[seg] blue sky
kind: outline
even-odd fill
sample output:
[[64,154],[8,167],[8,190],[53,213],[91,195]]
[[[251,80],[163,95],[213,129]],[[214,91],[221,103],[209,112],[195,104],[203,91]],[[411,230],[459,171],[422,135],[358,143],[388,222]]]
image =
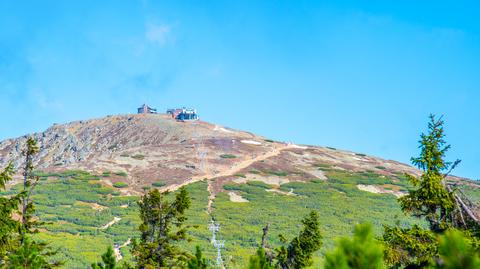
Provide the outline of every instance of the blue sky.
[[420,132],[425,131],[428,113],[444,114],[447,139],[452,145],[450,159],[461,158],[463,162],[456,171],[457,175],[480,179],[480,144],[480,20],[478,16],[480,5],[472,1],[355,1],[145,1],[17,1],[0,1],[0,139],[19,136],[31,132],[44,130],[52,124],[115,114],[131,113],[144,101],[162,110],[175,106],[196,106],[204,120],[257,133],[275,139],[300,143],[332,146],[405,162],[418,153],[417,144]]

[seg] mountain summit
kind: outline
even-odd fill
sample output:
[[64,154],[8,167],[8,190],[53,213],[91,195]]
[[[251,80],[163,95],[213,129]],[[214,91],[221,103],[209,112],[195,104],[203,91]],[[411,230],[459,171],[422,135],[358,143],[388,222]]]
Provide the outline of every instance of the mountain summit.
[[[144,186],[150,186],[153,182],[162,181],[165,189],[174,190],[180,186],[206,178],[215,179],[217,188],[230,180],[248,181],[253,179],[278,184],[291,181],[306,181],[326,178],[319,166],[326,165],[353,172],[372,171],[386,176],[405,172],[418,173],[416,169],[401,163],[328,147],[305,146],[273,141],[251,133],[235,130],[201,121],[183,122],[177,121],[164,114],[137,114],[129,115],[108,116],[103,118],[54,125],[43,132],[32,134],[42,148],[35,161],[40,170],[51,172],[79,169],[99,174],[110,173],[123,176],[105,178],[105,183],[111,185],[117,180],[126,180],[129,187],[123,190],[126,194],[140,192]],[[27,135],[19,138],[6,140],[0,143],[0,166],[4,167],[9,160],[13,160],[17,168],[22,164],[21,151]]]

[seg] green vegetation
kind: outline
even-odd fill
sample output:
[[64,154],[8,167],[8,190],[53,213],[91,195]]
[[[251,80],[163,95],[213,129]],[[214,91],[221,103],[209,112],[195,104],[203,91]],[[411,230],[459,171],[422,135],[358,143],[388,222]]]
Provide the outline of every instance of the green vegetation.
[[162,181],[155,181],[157,182],[153,182],[152,185],[152,186],[157,187],[162,187],[166,185],[166,183]]
[[[53,268],[58,267],[63,263],[58,259],[51,259],[56,252],[52,251],[48,243],[35,239],[34,234],[38,233],[38,227],[43,224],[35,219],[35,206],[32,195],[40,179],[40,178],[34,170],[33,160],[39,151],[38,145],[35,139],[28,137],[25,146],[22,150],[22,154],[25,159],[23,166],[23,183],[7,198],[0,196],[0,267],[5,268]],[[9,163],[5,169],[0,172],[0,188],[5,189],[5,184],[13,179],[14,171],[13,163]]]
[[264,141],[269,143],[273,143],[275,141],[271,139],[265,139]]
[[115,269],[116,267],[116,259],[114,255],[114,252],[111,246],[109,246],[106,252],[101,256],[102,260],[102,262],[94,263],[91,266],[92,269]]
[[[419,177],[396,175],[389,177],[368,170],[360,173],[349,172],[325,165],[317,165],[329,179],[306,182],[293,182],[274,187],[263,182],[250,181],[246,184],[227,183],[223,188],[238,193],[250,203],[233,203],[225,191],[218,193],[212,206],[212,216],[206,213],[209,195],[205,181],[192,184],[173,193],[162,193],[154,189],[142,197],[122,197],[118,190],[101,184],[99,176],[76,170],[59,173],[34,172],[31,160],[37,149],[35,143],[28,139],[23,183],[5,191],[5,184],[12,180],[13,166],[9,165],[0,174],[0,188],[4,189],[0,196],[0,268],[50,268],[61,265],[58,261],[66,261],[65,268],[116,268],[112,245],[121,245],[132,239],[133,244],[120,249],[123,260],[142,268],[174,267],[209,268],[209,261],[217,255],[209,242],[210,234],[207,227],[211,216],[222,226],[217,238],[226,242],[223,257],[228,268],[306,268],[313,265],[317,269],[325,256],[325,268],[458,268],[476,268],[480,266],[477,222],[469,218],[469,212],[460,206],[462,200],[444,179],[457,162],[450,167],[444,160],[444,154],[449,148],[443,139],[443,122],[431,116],[428,134],[422,134],[420,157],[411,159],[424,173]],[[409,194],[399,199],[400,208],[394,195],[368,193],[358,189],[356,184],[381,185],[386,188],[407,190]],[[253,171],[260,174],[289,175],[281,171]],[[351,238],[351,227],[358,223],[372,223],[357,226]],[[288,241],[284,235],[299,234]],[[339,240],[333,251],[335,239],[340,236],[345,238]],[[299,226],[298,217],[302,215],[306,216]],[[20,220],[11,217],[14,212],[19,214]],[[259,244],[260,232],[265,225],[263,236]],[[477,190],[470,190],[475,195],[479,195]],[[377,235],[383,242],[375,241]],[[407,178],[413,186],[407,184]]]
[[238,157],[232,154],[223,154],[219,156],[222,158],[227,159],[233,159]]
[[113,186],[117,188],[123,188],[128,187],[128,184],[125,182],[120,181],[113,183]]
[[112,172],[106,171],[102,173],[102,177],[110,177],[111,173]]
[[117,172],[113,173],[117,176],[126,177],[129,175],[125,172],[121,171],[119,172]]
[[143,223],[138,227],[141,234],[139,242],[134,241],[132,252],[135,258],[136,263],[138,268],[170,268],[184,265],[184,261],[188,258],[188,254],[177,246],[176,243],[187,239],[186,229],[183,225],[186,219],[184,215],[186,210],[190,207],[191,203],[188,193],[185,188],[181,188],[173,201],[168,201],[168,197],[155,189],[144,195],[138,203],[140,210],[140,217]]
[[353,238],[346,237],[339,240],[337,248],[334,251],[326,254],[325,269],[362,269],[366,268],[375,269],[380,269],[384,268],[383,257],[383,248],[380,242],[376,241],[370,224],[362,224],[356,226],[354,231]]

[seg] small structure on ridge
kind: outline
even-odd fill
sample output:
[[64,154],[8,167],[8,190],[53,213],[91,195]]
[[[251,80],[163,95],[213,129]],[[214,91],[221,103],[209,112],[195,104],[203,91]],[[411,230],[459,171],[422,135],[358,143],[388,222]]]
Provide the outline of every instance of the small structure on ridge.
[[166,113],[169,115],[171,115],[171,117],[179,121],[194,121],[199,119],[196,109],[190,109],[183,107],[185,108],[177,109],[168,109]]
[[157,113],[157,109],[149,107],[147,104],[143,104],[142,106],[138,108],[138,114],[155,114]]

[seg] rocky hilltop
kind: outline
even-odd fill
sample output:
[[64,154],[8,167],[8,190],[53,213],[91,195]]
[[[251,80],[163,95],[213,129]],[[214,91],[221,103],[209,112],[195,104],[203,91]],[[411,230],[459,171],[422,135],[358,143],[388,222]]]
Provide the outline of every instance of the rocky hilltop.
[[[141,191],[143,186],[150,186],[152,182],[161,181],[165,183],[164,189],[175,189],[180,186],[206,178],[216,179],[212,185],[213,190],[218,189],[226,182],[257,180],[279,185],[291,181],[305,181],[325,178],[320,167],[325,164],[341,170],[355,172],[372,171],[386,176],[405,172],[414,173],[419,172],[410,166],[398,162],[327,147],[305,146],[273,141],[257,135],[220,126],[201,121],[187,122],[179,122],[166,115],[158,114],[140,114],[136,115],[122,115],[55,125],[43,132],[32,134],[38,141],[41,150],[35,161],[39,169],[50,172],[79,169],[99,174],[108,173],[126,175],[129,187],[123,190],[127,194]],[[17,168],[22,164],[21,151],[27,136],[6,140],[0,143],[0,167],[5,166],[11,159]],[[114,176],[103,180],[110,185],[121,179]]]

